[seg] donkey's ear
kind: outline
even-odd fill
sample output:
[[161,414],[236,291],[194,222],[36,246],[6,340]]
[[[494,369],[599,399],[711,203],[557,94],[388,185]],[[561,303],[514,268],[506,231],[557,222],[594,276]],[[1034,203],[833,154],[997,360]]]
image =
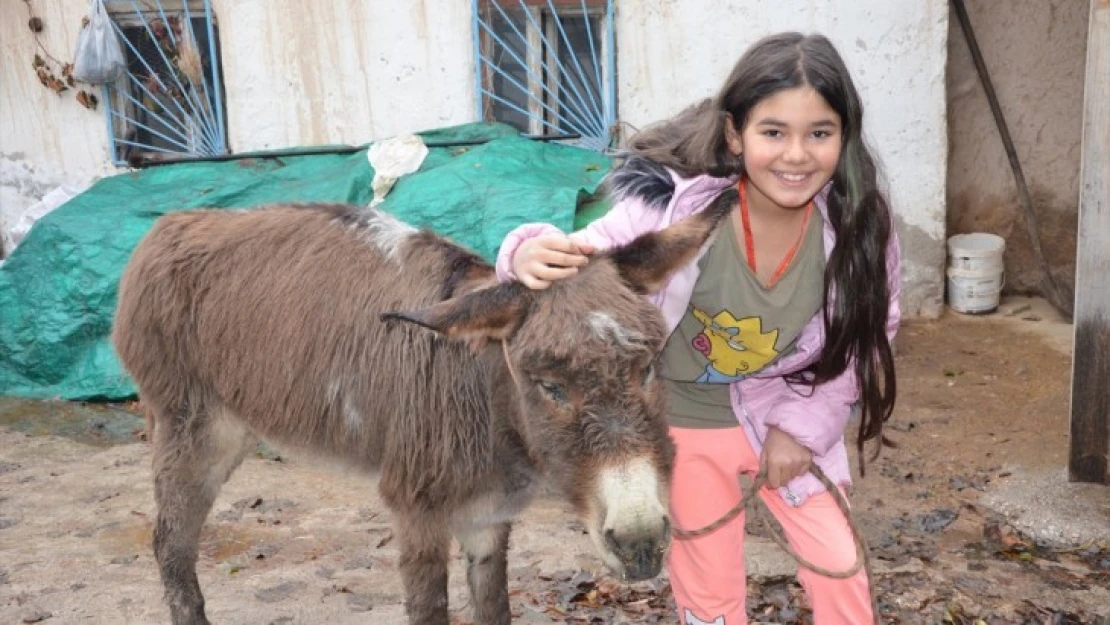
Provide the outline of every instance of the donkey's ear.
[[424,309],[406,312],[390,312],[380,315],[383,321],[401,321],[413,323],[438,332],[449,338],[465,340],[477,347],[489,340],[502,340],[508,337],[519,327],[530,304],[530,293],[526,287],[515,281],[453,297]]
[[653,293],[661,289],[673,272],[691,262],[721,222],[736,205],[740,197],[735,187],[729,187],[718,195],[707,208],[662,230],[642,235],[624,246],[615,249],[608,254],[616,265],[622,277],[634,291],[642,294]]

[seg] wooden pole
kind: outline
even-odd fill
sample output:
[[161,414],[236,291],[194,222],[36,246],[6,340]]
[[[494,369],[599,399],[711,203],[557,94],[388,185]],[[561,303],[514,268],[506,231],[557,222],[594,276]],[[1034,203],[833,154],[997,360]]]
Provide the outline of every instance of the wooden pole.
[[1071,418],[1069,452],[1069,481],[1110,484],[1110,0],[1091,0],[1085,84],[1081,166],[1073,361]]

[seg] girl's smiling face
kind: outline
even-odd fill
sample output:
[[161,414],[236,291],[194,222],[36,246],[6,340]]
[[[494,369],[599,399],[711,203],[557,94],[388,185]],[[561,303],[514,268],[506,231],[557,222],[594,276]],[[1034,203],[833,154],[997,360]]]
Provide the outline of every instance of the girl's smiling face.
[[742,130],[738,132],[733,123],[726,123],[727,142],[733,153],[742,155],[746,174],[749,179],[749,195],[752,206],[786,209],[803,208],[833,176],[839,160],[842,144],[842,125],[840,117],[817,91],[807,85],[779,91],[761,101],[752,110]]

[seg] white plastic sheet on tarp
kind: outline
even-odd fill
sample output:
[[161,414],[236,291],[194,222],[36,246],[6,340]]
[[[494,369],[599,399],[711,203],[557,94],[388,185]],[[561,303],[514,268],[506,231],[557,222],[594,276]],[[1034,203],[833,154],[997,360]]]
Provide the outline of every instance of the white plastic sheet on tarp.
[[370,203],[371,208],[381,203],[399,178],[417,171],[428,154],[428,149],[420,136],[409,134],[374,143],[368,150],[367,158],[374,172],[372,187],[374,195]]
[[10,255],[28,234],[35,222],[53,210],[59,207],[88,188],[88,185],[74,184],[64,184],[49,192],[39,201],[25,209],[16,219],[8,231],[3,233],[3,247],[6,254]]

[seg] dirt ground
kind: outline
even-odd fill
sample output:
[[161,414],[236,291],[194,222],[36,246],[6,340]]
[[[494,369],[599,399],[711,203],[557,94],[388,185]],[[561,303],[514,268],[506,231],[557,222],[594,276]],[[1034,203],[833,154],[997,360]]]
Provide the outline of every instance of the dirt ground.
[[[1071,332],[1068,325],[1053,320],[1041,302],[1012,301],[997,314],[980,318],[949,315],[938,321],[905,324],[898,343],[899,404],[889,432],[901,447],[885,451],[852,490],[853,507],[870,545],[882,612],[887,623],[1110,623],[1110,487],[1066,484]],[[148,446],[138,435],[143,424],[128,407],[0,399],[0,623],[167,623],[150,544],[153,511]],[[405,622],[389,518],[369,478],[262,449],[235,474],[218,499],[203,534],[199,572],[210,618],[219,624],[389,624]],[[545,497],[529,508],[515,530],[510,562],[514,623],[676,623],[665,578],[626,587],[606,576],[578,522],[560,502]],[[812,622],[787,560],[751,523],[749,609],[753,622],[794,624]],[[470,623],[460,560],[456,555],[452,570],[451,601],[457,624]],[[1039,500],[1054,494],[1045,516],[1030,515]]]

